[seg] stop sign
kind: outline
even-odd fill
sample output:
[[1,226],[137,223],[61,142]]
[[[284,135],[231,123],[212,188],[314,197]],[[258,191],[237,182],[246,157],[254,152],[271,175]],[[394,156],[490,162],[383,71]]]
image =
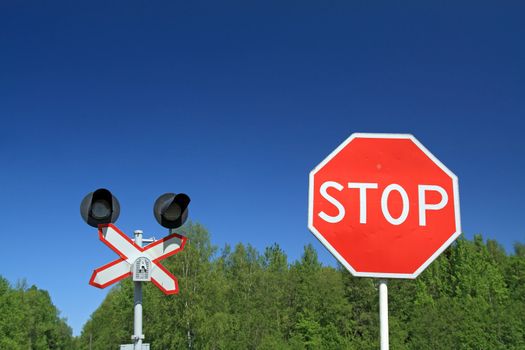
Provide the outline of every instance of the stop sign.
[[357,134],[352,135],[323,160],[310,174],[309,189],[309,229],[354,276],[390,278],[415,278],[449,245],[461,234],[459,209],[458,178],[434,156],[412,135],[400,134]]

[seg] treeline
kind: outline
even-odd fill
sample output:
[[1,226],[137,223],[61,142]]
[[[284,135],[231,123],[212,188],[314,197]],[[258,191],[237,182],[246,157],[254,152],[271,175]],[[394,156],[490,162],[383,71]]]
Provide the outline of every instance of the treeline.
[[73,342],[71,328],[67,325],[65,320],[59,317],[59,312],[52,303],[48,293],[34,286],[28,287],[25,281],[19,282],[16,287],[12,287],[5,278],[0,277],[0,350],[46,350],[50,349],[63,350],[71,350],[76,346]]
[[[300,260],[290,264],[285,253],[276,244],[259,253],[253,246],[239,244],[232,248],[228,246],[219,251],[211,244],[208,233],[200,224],[189,224],[186,229],[189,240],[185,250],[163,262],[179,279],[180,295],[166,296],[149,283],[144,289],[144,332],[152,350],[203,349],[378,349],[378,294],[376,280],[364,278],[354,278],[342,268],[322,267],[312,246],[306,246]],[[415,280],[389,280],[390,341],[392,349],[525,349],[525,246],[517,243],[514,254],[510,255],[495,241],[484,241],[477,235],[472,242],[461,238],[449,248]],[[82,350],[99,350],[118,349],[119,344],[131,342],[133,312],[133,287],[129,279],[112,289],[105,300],[85,325],[77,345]]]
[[[289,262],[285,253],[276,245],[259,252],[253,247],[240,244],[219,250],[211,244],[208,233],[200,224],[188,224],[185,230],[190,239],[184,251],[164,261],[164,265],[179,278],[180,294],[167,297],[151,284],[146,284],[144,291],[144,332],[152,350],[205,349],[379,349],[378,293],[376,280],[364,278],[354,278],[342,268],[322,267],[312,246],[306,246],[299,261]],[[525,245],[516,243],[514,253],[510,255],[494,240],[484,242],[479,235],[471,241],[460,238],[435,261],[415,280],[389,280],[390,341],[392,349],[525,349]],[[131,281],[127,279],[111,290],[107,297],[85,325],[80,336],[73,339],[70,328],[53,304],[47,292],[21,282],[13,287],[0,276],[0,350],[77,350],[117,350],[120,344],[131,342],[133,311],[133,289]]]

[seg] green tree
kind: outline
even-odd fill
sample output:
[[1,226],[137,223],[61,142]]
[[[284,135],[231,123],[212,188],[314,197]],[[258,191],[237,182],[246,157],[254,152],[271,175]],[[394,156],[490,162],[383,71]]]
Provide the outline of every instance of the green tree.
[[46,349],[68,350],[72,348],[73,342],[70,328],[64,319],[60,318],[59,312],[53,304],[49,295],[46,291],[39,289],[35,286],[28,287],[25,281],[19,282],[16,288],[12,288],[4,278],[0,277],[0,349],[16,350],[21,349],[48,350]]
[[[238,244],[231,248],[228,244],[219,252],[210,242],[209,234],[201,225],[190,223],[183,230],[189,239],[185,250],[162,263],[179,278],[180,294],[166,297],[154,286],[147,284],[144,289],[145,335],[153,350],[178,349],[377,349],[379,345],[378,291],[376,279],[352,277],[341,265],[336,268],[322,265],[314,248],[307,244],[299,261],[289,263],[286,255],[277,244],[268,247],[261,254],[251,245]],[[462,238],[456,241],[415,280],[389,280],[389,308],[390,342],[392,349],[525,349],[525,250],[521,244],[516,244],[514,254],[509,256],[496,241],[484,241],[478,234],[472,241]],[[128,279],[114,288],[86,324],[78,340],[80,349],[85,349],[91,337],[93,350],[115,348],[121,343],[128,342],[132,330],[132,284]],[[22,346],[12,348],[27,349],[31,343],[43,342],[46,327],[37,326],[34,338],[0,321],[0,329],[20,337]],[[0,299],[9,288],[0,280]],[[6,302],[2,307],[16,309],[18,304]],[[32,307],[42,309],[42,303],[34,302]],[[12,343],[0,343],[0,348],[9,347]]]

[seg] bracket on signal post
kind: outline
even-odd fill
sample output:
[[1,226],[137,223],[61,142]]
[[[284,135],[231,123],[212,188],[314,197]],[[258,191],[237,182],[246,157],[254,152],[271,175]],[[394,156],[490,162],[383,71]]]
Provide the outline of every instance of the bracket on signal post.
[[[134,344],[121,344],[120,346],[120,350],[134,350]],[[142,344],[142,350],[150,350],[150,345],[149,343],[146,343]]]

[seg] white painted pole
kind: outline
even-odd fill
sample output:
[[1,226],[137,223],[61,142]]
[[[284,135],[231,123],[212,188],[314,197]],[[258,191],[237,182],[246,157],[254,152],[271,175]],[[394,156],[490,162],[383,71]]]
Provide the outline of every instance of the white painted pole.
[[388,297],[387,280],[379,280],[379,302],[380,324],[380,350],[389,350],[389,336],[388,313]]
[[[142,282],[138,281],[134,281],[134,333],[133,337],[134,345],[134,350],[142,350],[142,344],[144,336],[143,334],[142,325]],[[135,243],[140,247],[142,247],[142,236],[143,232],[140,230],[134,230],[135,238]]]

